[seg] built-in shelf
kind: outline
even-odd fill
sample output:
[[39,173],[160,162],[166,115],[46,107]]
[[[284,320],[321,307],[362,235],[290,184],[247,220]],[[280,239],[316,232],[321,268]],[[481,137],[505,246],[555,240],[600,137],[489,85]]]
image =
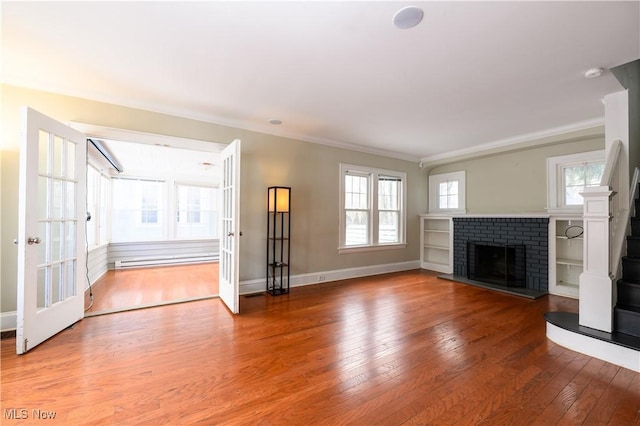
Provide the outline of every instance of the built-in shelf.
[[443,250],[449,251],[449,247],[447,246],[439,246],[435,245],[425,244],[424,246],[425,248],[429,248]]
[[579,298],[579,277],[583,270],[583,238],[580,234],[582,230],[583,222],[581,217],[555,217],[551,216],[549,223],[549,293],[575,298]]
[[420,259],[422,268],[449,274],[453,272],[453,232],[452,219],[450,216],[430,215],[420,215],[421,248]]
[[583,267],[583,263],[582,260],[572,259],[570,259],[556,258],[556,264],[561,265],[575,266],[579,267]]

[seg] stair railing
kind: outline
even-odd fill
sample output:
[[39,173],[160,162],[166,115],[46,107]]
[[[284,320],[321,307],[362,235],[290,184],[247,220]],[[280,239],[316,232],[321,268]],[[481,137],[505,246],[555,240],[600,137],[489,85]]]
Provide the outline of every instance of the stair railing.
[[626,246],[626,235],[628,235],[629,227],[630,210],[633,204],[629,206],[616,196],[619,191],[618,164],[621,154],[622,142],[619,140],[614,140],[606,160],[605,169],[600,184],[601,187],[606,187],[613,192],[609,200],[609,210],[610,220],[609,225],[610,265],[609,270],[612,278],[618,278],[621,270],[621,258]]
[[626,236],[630,234],[630,219],[635,212],[635,200],[639,195],[638,184],[640,180],[640,170],[636,167],[632,178],[629,193],[630,198],[628,208],[621,209],[615,220],[617,226],[614,233],[612,233],[611,249],[611,275],[616,279],[621,278],[621,269],[622,263],[621,259],[626,249]]

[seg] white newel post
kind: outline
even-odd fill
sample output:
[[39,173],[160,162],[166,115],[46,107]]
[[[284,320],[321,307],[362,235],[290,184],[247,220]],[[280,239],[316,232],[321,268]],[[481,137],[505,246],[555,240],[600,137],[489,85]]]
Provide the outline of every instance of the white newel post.
[[610,272],[610,210],[609,212],[610,198],[614,193],[609,187],[602,186],[598,187],[586,188],[582,195],[584,199],[584,214],[583,221],[584,227],[583,254],[584,268],[579,281],[579,325],[607,332],[613,332],[613,286],[614,280]]

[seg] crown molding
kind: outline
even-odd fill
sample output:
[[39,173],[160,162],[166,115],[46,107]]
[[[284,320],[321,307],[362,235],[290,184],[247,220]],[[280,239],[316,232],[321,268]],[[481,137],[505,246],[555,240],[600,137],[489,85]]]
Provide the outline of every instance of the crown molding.
[[388,150],[368,147],[357,144],[336,140],[312,137],[294,132],[288,132],[265,123],[264,125],[244,122],[239,120],[232,120],[213,114],[202,114],[177,108],[163,108],[155,104],[150,104],[142,102],[132,102],[131,100],[96,92],[90,93],[62,87],[55,87],[51,86],[41,87],[32,84],[28,85],[19,81],[3,79],[0,83],[29,90],[34,90],[64,96],[73,97],[90,101],[110,104],[128,108],[132,108],[159,114],[169,115],[174,117],[198,121],[239,130],[259,133],[344,149],[417,163],[419,159],[415,156],[404,154]]
[[579,122],[531,133],[520,135],[483,144],[468,148],[452,151],[448,153],[425,157],[420,160],[423,166],[433,166],[455,161],[467,159],[483,155],[502,153],[527,148],[542,146],[559,143],[570,140],[574,140],[579,137],[590,138],[604,136],[604,126],[605,122],[604,116],[599,118]]

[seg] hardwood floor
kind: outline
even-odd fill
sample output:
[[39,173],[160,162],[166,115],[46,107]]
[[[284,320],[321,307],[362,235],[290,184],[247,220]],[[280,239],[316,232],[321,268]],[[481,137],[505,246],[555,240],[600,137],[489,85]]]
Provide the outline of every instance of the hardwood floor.
[[[218,295],[218,263],[206,263],[202,264],[182,265],[148,268],[142,268],[122,270],[110,270],[93,285],[94,302],[87,314],[106,312],[144,306],[163,304],[173,301],[197,298],[214,295]],[[88,291],[85,295],[85,306],[89,306]]]
[[2,408],[6,425],[20,422],[7,420],[7,409],[25,409],[31,422],[34,410],[57,413],[55,419],[46,424],[161,424],[386,425],[417,424],[552,425],[629,425],[640,424],[640,374],[568,350],[546,340],[543,313],[553,310],[577,310],[577,301],[550,295],[534,301],[439,279],[425,270],[405,272],[292,289],[290,294],[275,297],[267,295],[241,298],[241,315],[233,316],[215,299],[87,318],[23,356],[15,356],[15,339],[2,340]]

